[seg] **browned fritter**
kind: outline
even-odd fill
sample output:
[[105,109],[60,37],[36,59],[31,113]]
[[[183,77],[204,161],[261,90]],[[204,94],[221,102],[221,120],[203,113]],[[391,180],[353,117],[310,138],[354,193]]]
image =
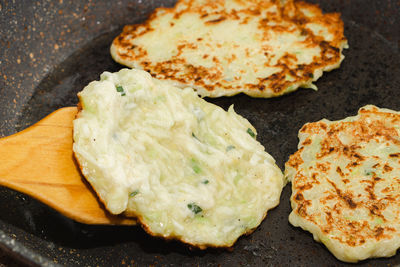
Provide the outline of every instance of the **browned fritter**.
[[172,8],[159,8],[142,24],[125,26],[122,33],[113,41],[110,52],[116,61],[127,66],[146,70],[159,79],[167,80],[180,87],[190,86],[196,89],[200,95],[212,97],[229,96],[241,93],[256,97],[275,97],[295,90],[299,87],[316,88],[312,83],[320,77],[323,71],[329,71],[338,67],[343,59],[342,49],[348,46],[343,33],[343,24],[338,13],[323,14],[318,6],[300,1],[249,1],[231,0],[221,1],[181,0]]
[[288,219],[291,223],[313,233],[315,239],[324,243],[338,259],[351,262],[373,257],[386,257],[394,255],[400,243],[400,113],[386,109],[382,109],[369,105],[360,109],[358,116],[347,118],[341,121],[332,121],[324,120],[304,125],[299,133],[299,150],[291,156],[286,164],[286,177],[292,181],[292,194],[291,201],[293,210]]

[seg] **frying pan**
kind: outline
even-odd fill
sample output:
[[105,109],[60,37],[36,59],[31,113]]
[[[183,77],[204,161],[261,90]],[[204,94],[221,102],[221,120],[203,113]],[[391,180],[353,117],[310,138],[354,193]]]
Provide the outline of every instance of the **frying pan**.
[[[280,205],[268,213],[267,217],[252,235],[240,238],[232,251],[220,249],[192,250],[178,242],[166,241],[149,236],[139,227],[105,226],[82,225],[64,217],[48,207],[29,197],[6,188],[0,188],[0,260],[7,264],[88,266],[99,265],[115,266],[132,265],[235,266],[239,265],[262,266],[331,266],[346,265],[333,257],[323,245],[313,241],[312,235],[290,225],[287,219],[290,212],[290,185],[283,190]],[[174,0],[94,1],[1,1],[0,7],[0,136],[8,135],[25,128],[60,107],[75,105],[78,101],[76,95],[89,81],[97,79],[103,71],[116,71],[124,67],[112,61],[108,50],[112,40],[120,31],[123,25],[141,22],[158,6],[173,6]],[[340,69],[325,74],[317,83],[318,91],[303,89],[282,97],[271,99],[256,99],[241,95],[229,98],[206,99],[226,109],[232,102],[237,112],[250,120],[259,132],[258,139],[283,170],[284,163],[297,147],[297,132],[304,123],[325,118],[335,120],[356,114],[358,108],[366,104],[400,110],[400,77],[399,28],[400,4],[398,0],[387,1],[347,0],[307,0],[319,4],[325,12],[341,12],[350,48],[344,52],[346,57]],[[359,266],[395,265],[400,263],[400,254],[391,258],[366,260]]]

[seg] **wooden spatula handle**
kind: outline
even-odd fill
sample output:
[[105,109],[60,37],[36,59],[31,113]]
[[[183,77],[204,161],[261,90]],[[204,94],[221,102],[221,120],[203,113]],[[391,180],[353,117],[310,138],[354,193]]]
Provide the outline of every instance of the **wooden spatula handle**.
[[72,146],[72,122],[76,115],[77,107],[67,107],[56,111],[32,126],[16,134],[0,139],[0,185],[2,185],[27,194],[50,206],[66,216],[80,222],[88,224],[134,224],[134,220],[109,214],[98,200],[95,194],[87,183],[82,178],[73,157]]

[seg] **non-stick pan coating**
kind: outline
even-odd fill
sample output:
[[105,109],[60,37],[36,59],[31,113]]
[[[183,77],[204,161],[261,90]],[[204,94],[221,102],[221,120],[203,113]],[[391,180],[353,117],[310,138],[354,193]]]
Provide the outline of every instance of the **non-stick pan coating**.
[[[98,78],[103,71],[116,71],[123,67],[113,62],[109,54],[109,46],[124,24],[140,22],[156,7],[163,5],[172,6],[174,1],[80,1],[48,1],[0,1],[0,136],[8,135],[27,127],[58,108],[77,104],[76,94],[90,81]],[[18,260],[33,264],[50,265],[55,263],[71,266],[173,265],[228,266],[338,266],[344,264],[336,259],[320,244],[314,241],[310,234],[290,225],[287,219],[290,212],[289,196],[291,192],[290,185],[284,189],[279,206],[268,213],[267,218],[253,234],[239,239],[232,251],[213,249],[203,251],[193,250],[177,242],[167,242],[149,236],[139,227],[95,226],[83,225],[70,220],[29,197],[5,188],[0,188],[0,247]],[[302,89],[286,96],[272,99],[256,99],[241,95],[229,98],[206,99],[225,108],[234,103],[237,112],[250,120],[258,130],[258,139],[274,157],[281,169],[289,155],[296,150],[298,129],[306,122],[327,118],[333,120],[356,114],[358,108],[366,104],[400,110],[400,86],[399,23],[399,1],[333,0],[317,1],[325,12],[341,12],[350,48],[344,52],[346,57],[340,69],[325,74],[317,83],[318,91]],[[391,258],[362,261],[359,266],[395,265],[400,263],[400,255]]]

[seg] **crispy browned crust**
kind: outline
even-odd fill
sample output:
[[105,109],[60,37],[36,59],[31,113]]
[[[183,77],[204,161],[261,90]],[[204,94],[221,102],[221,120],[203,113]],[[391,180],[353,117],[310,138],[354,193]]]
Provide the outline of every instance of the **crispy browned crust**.
[[[329,123],[325,120],[306,124],[301,128],[300,133],[309,136],[318,135],[327,136],[320,141],[321,149],[317,155],[315,169],[311,167],[304,171],[300,165],[303,164],[302,153],[312,142],[310,138],[306,138],[300,145],[300,149],[291,156],[286,164],[286,168],[293,168],[295,172],[292,182],[292,189],[293,193],[291,199],[293,211],[304,220],[318,226],[324,234],[347,246],[353,247],[361,246],[367,242],[376,242],[391,238],[399,232],[392,226],[400,223],[400,180],[399,175],[400,169],[391,166],[392,160],[400,162],[400,153],[391,153],[387,159],[361,152],[361,148],[367,143],[376,141],[377,145],[388,146],[389,143],[396,146],[400,152],[400,136],[395,127],[400,125],[400,113],[379,109],[371,105],[370,107],[359,109],[359,117],[353,121],[341,121]],[[364,174],[360,181],[360,188],[356,191],[348,186],[352,179],[351,172],[365,161],[375,159],[377,163],[373,167],[371,173]],[[320,184],[326,178],[330,184],[332,188],[320,195],[319,202],[322,208],[316,214],[310,211],[312,200],[306,197],[308,193]],[[357,220],[349,219],[342,215],[347,211],[356,211],[357,209],[369,212],[369,217],[381,220],[384,224],[375,225],[368,220],[363,219]],[[329,171],[335,171],[341,178],[341,183],[335,183],[329,179]],[[351,143],[345,145],[341,142],[340,135],[344,133],[352,138]],[[345,169],[335,165],[335,159],[346,159],[348,163]],[[389,208],[394,211],[393,218],[385,218],[385,213]],[[393,175],[380,177],[379,173],[385,174],[391,171]],[[385,187],[381,188],[382,182],[385,182]],[[326,208],[329,204],[332,208]],[[321,223],[322,219],[326,223]],[[340,235],[334,233],[340,232]]]
[[[114,39],[111,49],[112,55],[117,62],[132,67],[140,68],[149,72],[156,78],[172,81],[178,86],[190,86],[198,90],[200,94],[204,96],[217,97],[223,95],[233,95],[241,92],[256,97],[274,97],[295,90],[300,86],[309,87],[311,82],[319,78],[321,71],[327,71],[338,67],[343,57],[341,53],[343,48],[348,44],[343,32],[343,24],[338,13],[323,14],[318,6],[300,1],[287,0],[285,6],[278,1],[236,1],[246,8],[239,10],[233,10],[229,12],[220,8],[224,1],[209,1],[203,5],[196,5],[195,0],[180,0],[174,8],[159,8],[142,24],[131,25],[125,26],[122,33]],[[301,45],[320,48],[320,55],[315,57],[309,64],[298,64],[296,54],[287,53],[281,56],[276,63],[272,62],[275,51],[266,45],[261,48],[264,55],[264,67],[275,67],[281,70],[267,77],[258,77],[258,83],[245,83],[241,77],[232,81],[224,80],[224,69],[217,57],[213,59],[213,67],[206,68],[201,65],[193,65],[180,56],[184,50],[193,50],[197,48],[197,43],[182,42],[177,48],[178,54],[162,62],[153,62],[149,59],[146,46],[135,45],[135,39],[154,30],[151,25],[153,21],[167,13],[172,13],[176,19],[188,12],[204,21],[204,27],[211,27],[226,20],[236,20],[246,25],[249,19],[256,17],[258,21],[258,27],[263,34],[262,40],[266,42],[272,34],[296,33],[304,37],[304,41],[298,41]],[[316,23],[327,29],[333,37],[329,42],[326,37],[315,34],[306,27],[311,23]],[[272,6],[277,6],[278,12],[264,15],[263,11]],[[316,15],[308,18],[301,10],[305,9]],[[202,57],[206,59],[209,55],[203,52]],[[236,60],[236,55],[232,53],[231,60]],[[198,37],[197,42],[203,42],[202,38]],[[286,78],[288,74],[292,77],[290,81]],[[274,26],[269,25],[270,22],[276,22]],[[211,16],[218,19],[208,19]],[[246,51],[248,57],[251,51]],[[215,10],[210,14],[209,9]],[[175,24],[171,22],[171,28]],[[215,41],[213,45],[218,45]]]
[[83,108],[83,103],[81,98],[80,93],[77,94],[78,98],[77,109],[78,111],[75,117],[75,119],[79,118],[81,115],[81,113],[84,107]]

